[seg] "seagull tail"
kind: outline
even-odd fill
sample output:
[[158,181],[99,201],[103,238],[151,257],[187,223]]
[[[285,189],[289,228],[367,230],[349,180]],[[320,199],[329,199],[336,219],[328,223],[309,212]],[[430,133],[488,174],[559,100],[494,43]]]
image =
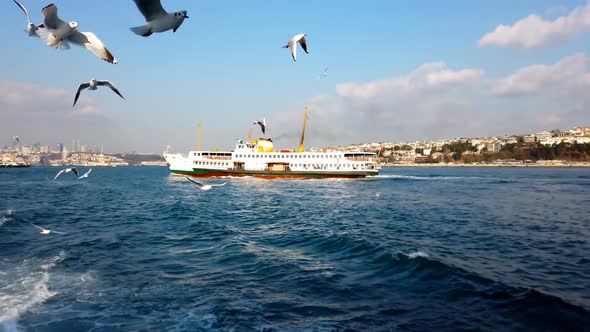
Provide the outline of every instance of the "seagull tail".
[[287,44],[282,47],[283,48],[289,48],[289,44]]
[[138,35],[146,37],[150,36],[153,33],[148,25],[145,25],[143,26],[134,27],[130,28],[131,31]]

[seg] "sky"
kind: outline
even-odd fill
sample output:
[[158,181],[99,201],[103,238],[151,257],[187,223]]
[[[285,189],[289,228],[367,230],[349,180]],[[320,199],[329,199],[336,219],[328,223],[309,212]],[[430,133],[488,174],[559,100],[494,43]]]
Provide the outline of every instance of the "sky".
[[[51,49],[38,38],[28,37],[24,32],[26,18],[12,0],[0,1],[2,51],[0,55],[0,146],[9,144],[13,136],[20,136],[22,144],[69,144],[75,139],[86,145],[103,145],[105,152],[161,153],[169,145],[171,151],[186,152],[197,148],[197,122],[202,121],[202,149],[232,149],[236,139],[245,138],[251,127],[256,138],[264,135],[251,123],[266,117],[267,134],[279,149],[298,147],[305,106],[310,108],[305,147],[375,142],[409,141],[528,133],[590,124],[590,1],[509,0],[486,1],[302,0],[199,1],[161,0],[166,11],[187,10],[189,17],[176,32],[157,33],[146,38],[133,34],[128,28],[146,23],[132,0],[55,1],[60,19],[79,22],[79,31],[93,31],[120,62],[116,65],[104,62],[85,49],[74,46],[66,51]],[[71,106],[78,86],[92,78],[114,82],[125,100],[106,89],[84,91],[75,108]],[[297,33],[307,33],[308,55],[299,48],[297,62],[293,62],[289,50],[280,48]],[[50,3],[36,0],[21,0],[35,23],[42,23],[41,8]]]

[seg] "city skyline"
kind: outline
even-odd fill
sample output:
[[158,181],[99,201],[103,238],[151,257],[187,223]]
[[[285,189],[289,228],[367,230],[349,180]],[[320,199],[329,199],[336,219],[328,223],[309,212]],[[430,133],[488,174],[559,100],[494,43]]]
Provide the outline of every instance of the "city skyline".
[[[127,28],[141,24],[143,19],[131,1],[123,3],[112,0],[99,3],[56,2],[62,19],[79,21],[81,31],[94,31],[121,62],[116,65],[106,64],[81,48],[58,52],[23,34],[25,18],[12,1],[0,4],[4,25],[0,35],[10,46],[0,57],[5,64],[0,82],[0,132],[6,133],[6,140],[18,135],[28,142],[61,142],[67,145],[74,137],[91,146],[103,143],[106,151],[160,153],[169,145],[180,153],[197,147],[197,122],[203,121],[203,149],[231,149],[235,138],[245,138],[253,120],[267,118],[269,134],[280,147],[291,148],[297,145],[305,105],[311,110],[305,146],[320,146],[358,142],[432,139],[440,137],[477,136],[532,132],[587,124],[590,78],[589,1],[529,1],[486,4],[455,1],[438,4],[419,2],[410,4],[381,1],[366,3],[326,1],[319,4],[307,1],[297,4],[255,1],[248,4],[218,3],[189,4],[170,0],[163,5],[170,10],[188,9],[190,17],[176,33],[162,33],[145,39],[134,35]],[[76,108],[70,107],[78,84],[92,78],[112,80],[126,97],[125,101],[103,90],[82,95]],[[309,53],[293,62],[288,51],[279,48],[300,31],[308,34]],[[41,4],[24,0],[34,22],[39,23]],[[110,25],[101,24],[103,15],[110,17]],[[296,10],[299,6],[306,8],[305,15]],[[32,63],[51,64],[36,67]],[[320,77],[327,66],[327,76]]]

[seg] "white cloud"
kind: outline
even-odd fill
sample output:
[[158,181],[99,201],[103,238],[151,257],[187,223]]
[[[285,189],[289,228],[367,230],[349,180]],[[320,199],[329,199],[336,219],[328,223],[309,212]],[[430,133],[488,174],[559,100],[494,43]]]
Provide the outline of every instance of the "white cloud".
[[119,147],[127,138],[117,125],[100,112],[93,100],[85,96],[81,96],[75,108],[72,107],[74,92],[58,88],[45,87],[35,84],[11,81],[0,81],[0,133],[7,133],[5,138],[0,137],[0,145],[7,141],[7,136],[18,135],[24,144],[31,144],[37,142],[45,144],[68,143],[73,139],[80,139],[84,144],[97,145],[104,143],[106,148]]
[[[307,141],[312,145],[339,143],[364,142],[370,140],[432,138],[450,134],[457,135],[465,128],[472,130],[480,127],[479,119],[468,115],[478,106],[471,98],[480,88],[480,81],[483,74],[482,70],[470,68],[452,69],[442,62],[423,64],[406,75],[364,83],[350,83],[337,84],[335,94],[313,97],[310,102]],[[277,133],[276,138],[287,139],[290,145],[298,139],[303,110],[293,110],[273,118],[274,128],[292,128],[289,132]]]
[[[482,70],[471,68],[450,69],[443,63],[427,63],[404,75],[389,79],[360,83],[350,82],[336,85],[334,94],[314,97],[310,100],[308,130],[306,137],[306,146],[319,146],[377,141],[418,140],[512,134],[519,134],[557,128],[566,129],[574,126],[587,124],[587,113],[590,102],[590,78],[588,72],[589,58],[583,54],[576,54],[549,65],[536,65],[520,69],[506,77],[495,80],[484,79]],[[277,139],[277,146],[296,147],[300,133],[303,108],[279,114],[270,121],[276,129],[271,135]],[[279,128],[289,129],[279,132]]]
[[409,75],[390,79],[358,84],[354,83],[339,84],[336,88],[337,94],[343,97],[368,98],[383,96],[390,98],[401,98],[413,96],[423,91],[430,90],[447,89],[459,85],[477,81],[483,74],[482,70],[472,69],[465,69],[457,71],[450,70],[444,63],[440,62],[423,64]]
[[500,25],[492,32],[485,34],[478,42],[479,47],[491,46],[506,47],[512,47],[526,50],[530,50],[550,46],[571,38],[587,30],[590,30],[590,0],[585,6],[575,8],[567,15],[558,17],[554,20],[546,20],[536,15],[530,15],[518,21],[511,26],[504,25]]
[[77,104],[76,109],[72,108],[74,92],[69,92],[60,88],[43,87],[35,84],[12,81],[0,81],[0,110],[8,112],[22,111],[39,112],[70,112],[74,111],[80,113],[96,113],[98,110],[94,101],[87,97],[81,96]]
[[521,69],[509,76],[492,82],[492,94],[499,96],[514,96],[535,95],[549,93],[556,96],[588,98],[590,86],[590,73],[588,70],[590,66],[590,58],[583,54],[579,53],[572,56],[567,57],[552,65],[534,65]]

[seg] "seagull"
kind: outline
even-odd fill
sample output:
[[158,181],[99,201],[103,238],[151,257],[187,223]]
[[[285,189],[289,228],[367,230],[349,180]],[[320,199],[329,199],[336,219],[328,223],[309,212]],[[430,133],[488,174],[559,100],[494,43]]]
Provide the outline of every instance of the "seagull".
[[212,187],[217,187],[222,186],[226,184],[226,182],[224,182],[220,184],[213,184],[209,185],[209,184],[206,185],[202,183],[195,181],[188,177],[186,177],[187,179],[197,185],[201,190],[206,191],[212,189]]
[[85,178],[88,178],[90,173],[91,173],[92,169],[91,167],[87,172],[78,178],[78,180]]
[[20,140],[18,136],[14,136],[13,139],[15,142],[20,142]]
[[253,124],[257,125],[255,124],[259,125],[264,135],[265,133],[266,125],[266,121],[264,117],[262,121],[258,120],[253,123]]
[[39,27],[42,27],[40,26],[36,26],[31,20],[29,14],[27,10],[21,3],[16,0],[13,0],[20,9],[22,10],[26,17],[28,22],[26,29],[24,30],[30,37],[37,36],[38,36],[36,32]]
[[326,67],[321,77],[319,78],[324,77],[328,76],[327,75],[327,73],[328,67]]
[[47,229],[44,228],[36,225],[34,224],[30,224],[32,225],[40,230],[40,234],[47,235],[51,233],[62,234],[68,234],[63,232],[54,231]]
[[79,173],[77,169],[73,167],[72,168],[68,168],[60,170],[54,178],[53,180],[55,180],[63,173],[67,173],[72,172],[78,176],[79,176]]
[[297,43],[300,43],[304,51],[308,54],[306,42],[306,34],[299,34],[295,36],[282,48],[289,48],[291,49],[291,53],[294,61],[296,61],[297,53]]
[[88,82],[80,84],[76,93],[74,102],[73,107],[74,107],[80,95],[80,92],[84,89],[93,90],[97,90],[98,86],[107,86],[114,92],[122,98],[125,99],[120,93],[114,85],[108,81],[98,81],[94,79],[93,79]]
[[58,17],[57,12],[57,8],[53,3],[43,8],[42,12],[44,17],[44,26],[38,29],[37,33],[48,46],[59,49],[65,50],[70,49],[69,42],[85,47],[98,57],[110,63],[115,64],[118,62],[115,58],[98,37],[93,32],[80,32],[77,30],[78,26],[78,22],[65,22]]
[[182,10],[177,12],[171,13],[166,12],[162,6],[160,0],[134,0],[137,7],[145,18],[147,24],[141,26],[129,28],[131,31],[138,35],[146,37],[150,36],[153,32],[164,32],[172,29],[175,33],[185,19],[189,17],[186,10]]

